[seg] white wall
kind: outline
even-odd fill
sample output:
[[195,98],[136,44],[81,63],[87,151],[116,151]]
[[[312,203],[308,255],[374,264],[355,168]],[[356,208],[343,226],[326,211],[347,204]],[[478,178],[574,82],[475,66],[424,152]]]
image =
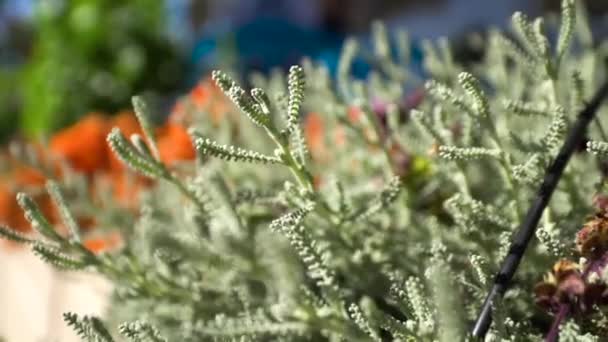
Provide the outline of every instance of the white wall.
[[110,287],[108,283],[98,277],[88,274],[78,274],[55,271],[41,261],[28,250],[20,247],[8,247],[0,241],[0,336],[5,338],[6,342],[73,342],[80,341],[62,320],[62,312],[71,311],[83,314],[102,314],[105,301],[110,292]]

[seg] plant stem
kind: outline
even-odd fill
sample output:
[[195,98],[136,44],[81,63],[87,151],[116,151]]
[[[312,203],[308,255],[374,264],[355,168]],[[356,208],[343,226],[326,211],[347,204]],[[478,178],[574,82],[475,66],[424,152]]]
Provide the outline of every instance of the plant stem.
[[316,194],[314,187],[313,178],[311,174],[306,169],[294,156],[288,144],[282,136],[273,127],[266,127],[266,132],[280,149],[282,155],[282,159],[300,186],[313,196],[316,202],[320,204],[321,214],[329,221],[336,224],[336,219],[334,213],[326,202]]
[[279,148],[281,150],[282,158],[286,165],[290,170],[296,179],[300,186],[310,192],[314,192],[314,186],[313,182],[312,177],[305,169],[297,160],[293,155],[286,141],[279,134],[275,129],[267,127],[266,130],[268,134],[275,143]]
[[559,305],[559,309],[555,317],[551,327],[548,333],[545,338],[545,342],[556,342],[559,337],[559,329],[561,325],[565,320],[570,310],[570,304],[564,303]]
[[[511,193],[512,198],[515,198],[515,205],[513,208],[514,219],[518,220],[523,215],[522,212],[523,210],[520,205],[520,201],[518,201],[518,194],[517,190],[515,186],[515,182],[511,171],[513,167],[510,160],[506,154],[502,153],[501,152],[499,160],[504,176],[506,182],[510,193]],[[489,129],[491,138],[496,148],[500,150],[500,151],[504,151],[504,147],[501,141],[495,124],[491,117],[487,117],[486,119]]]
[[375,137],[374,142],[377,147],[381,149],[388,165],[387,171],[387,175],[389,178],[393,174],[397,173],[391,157],[390,153],[387,148],[386,144],[385,133],[383,132],[383,128],[377,116],[369,106],[367,105],[363,108],[362,108],[366,118],[371,124],[373,128]]
[[195,193],[188,189],[186,185],[182,182],[173,174],[169,174],[165,179],[176,186],[180,192],[194,203],[198,208],[201,212],[205,213],[206,211],[204,204],[200,200]]
[[455,175],[454,181],[462,193],[468,198],[472,198],[470,187],[468,179],[466,172],[466,167],[464,163],[460,161],[457,161],[457,168],[459,172]]

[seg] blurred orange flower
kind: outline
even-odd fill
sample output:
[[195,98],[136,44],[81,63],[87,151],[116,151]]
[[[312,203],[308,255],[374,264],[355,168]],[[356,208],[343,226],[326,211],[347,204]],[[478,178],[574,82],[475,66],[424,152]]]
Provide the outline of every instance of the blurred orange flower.
[[229,111],[230,106],[227,98],[212,80],[209,76],[201,80],[190,92],[187,96],[176,102],[174,106],[168,121],[176,123],[187,124],[192,120],[192,112],[188,109],[193,109],[197,112],[203,112],[209,115],[213,125],[218,125]]
[[108,165],[108,158],[106,138],[109,128],[108,123],[104,116],[98,113],[90,113],[74,125],[67,128],[59,132],[53,136],[50,142],[50,153],[68,163],[69,166],[75,170],[89,175],[97,171],[106,169]]
[[5,226],[13,227],[18,230],[22,230],[23,225],[22,222],[16,222],[18,216],[22,216],[20,212],[19,208],[15,199],[15,195],[5,184],[0,184],[0,224],[7,225]]
[[189,96],[195,106],[201,108],[208,104],[211,94],[211,90],[209,84],[209,82],[205,80],[206,81],[199,82],[191,91]]
[[[30,223],[25,219],[24,214],[17,202],[16,197],[17,193],[5,184],[0,184],[0,223],[18,231],[25,232],[29,232],[32,228]],[[58,214],[49,196],[45,193],[41,193],[33,196],[32,197],[50,223],[56,223],[58,220]]]
[[182,126],[174,123],[168,122],[157,130],[158,139],[157,144],[161,160],[168,165],[172,165],[178,162],[183,161],[191,160],[195,159],[196,153],[190,137],[186,129]]
[[[44,185],[46,181],[45,177],[40,171],[22,164],[14,160],[9,160],[12,167],[9,171],[0,178],[0,223],[8,226],[22,232],[27,232],[31,230],[31,226],[24,216],[23,212],[19,206],[16,199],[17,192],[27,189],[41,189]],[[48,195],[43,191],[39,191],[31,196],[48,219],[53,223],[57,221],[58,215]]]
[[352,124],[356,124],[360,122],[361,118],[363,115],[362,109],[356,106],[352,106],[348,108],[347,112],[347,116],[349,120]]
[[13,172],[10,175],[12,183],[20,187],[35,186],[43,187],[47,179],[41,171],[34,168],[20,165],[15,167]]
[[122,238],[120,232],[114,231],[106,235],[87,239],[83,241],[84,247],[93,253],[98,254],[110,251],[118,248],[122,243]]
[[[138,196],[143,190],[153,184],[152,180],[136,174],[126,168],[115,156],[107,144],[106,138],[112,128],[117,127],[127,136],[143,133],[135,114],[130,111],[123,111],[112,117],[95,112],[87,114],[79,121],[53,135],[47,148],[40,145],[33,145],[38,158],[45,168],[60,170],[60,162],[64,163],[76,172],[85,174],[89,182],[90,196],[94,199],[102,193],[111,189],[113,197],[120,206],[130,210],[137,207]],[[16,200],[16,193],[27,188],[36,189],[35,194],[31,196],[51,223],[56,224],[62,230],[57,209],[49,196],[43,188],[46,182],[46,176],[40,170],[12,159],[7,154],[2,158],[8,160],[8,167],[0,176],[0,223],[23,232],[30,232],[31,228]],[[182,161],[193,160],[196,154],[189,135],[183,124],[170,120],[157,129],[157,140],[160,157],[163,162],[170,166]],[[84,244],[91,251],[99,253],[113,249],[120,245],[121,239],[118,231],[106,236],[85,240]],[[205,101],[205,93],[213,89],[207,84],[193,91],[192,100],[201,103]],[[95,219],[91,217],[76,216],[77,220],[83,229],[88,229],[96,225]],[[53,176],[61,179],[63,175],[59,172]]]
[[306,115],[304,122],[304,134],[306,141],[311,153],[312,157],[318,160],[324,160],[326,156],[325,149],[325,125],[322,118],[320,114],[313,112],[311,112]]

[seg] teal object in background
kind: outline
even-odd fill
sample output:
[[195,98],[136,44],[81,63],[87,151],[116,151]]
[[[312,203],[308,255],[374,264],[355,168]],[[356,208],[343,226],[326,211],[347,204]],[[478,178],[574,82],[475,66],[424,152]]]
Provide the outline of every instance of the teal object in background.
[[194,46],[192,56],[193,61],[203,67],[211,67],[217,63],[221,63],[224,51],[222,47],[232,43],[240,69],[247,70],[267,71],[273,67],[282,66],[298,63],[303,56],[321,56],[335,55],[341,46],[344,36],[339,34],[319,30],[304,28],[281,18],[265,17],[259,17],[233,30],[220,32],[202,37]]
[[[215,33],[204,37],[195,44],[192,54],[192,63],[197,66],[201,73],[220,66],[228,60],[239,61],[233,65],[225,66],[234,69],[244,74],[253,71],[267,72],[276,67],[287,68],[291,65],[300,63],[303,57],[308,57],[327,66],[331,73],[335,75],[343,43],[346,35],[324,30],[307,28],[296,25],[280,18],[266,17],[259,17],[231,31]],[[364,59],[358,58],[354,63],[352,70],[355,76],[364,78],[371,67]],[[413,63],[419,63],[420,57],[418,50],[414,48]],[[359,38],[363,44],[369,44],[369,37],[365,36]]]

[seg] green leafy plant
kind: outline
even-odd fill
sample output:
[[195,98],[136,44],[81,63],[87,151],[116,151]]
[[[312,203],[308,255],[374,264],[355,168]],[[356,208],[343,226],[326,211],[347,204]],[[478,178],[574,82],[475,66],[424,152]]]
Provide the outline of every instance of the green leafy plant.
[[[21,105],[19,117],[22,131],[28,136],[39,138],[52,131],[64,126],[90,111],[116,112],[127,107],[132,93],[139,92],[167,93],[176,90],[185,74],[185,62],[176,45],[170,41],[163,29],[165,15],[162,2],[145,0],[132,0],[119,2],[103,0],[88,0],[73,2],[36,2],[33,25],[35,33],[31,56],[20,71],[19,90]],[[79,96],[70,96],[76,92]]]
[[[423,84],[407,70],[407,37],[403,32],[391,37],[380,24],[375,24],[375,53],[370,56],[378,67],[365,81],[354,79],[348,70],[359,49],[356,40],[346,41],[335,84],[324,67],[307,60],[289,70],[286,83],[283,74],[251,76],[255,88],[249,93],[226,73],[213,72],[213,79],[242,115],[227,117],[223,126],[215,128],[205,116],[194,116],[191,138],[198,152],[198,162],[177,168],[163,164],[158,158],[147,111],[138,99],[134,104],[146,136],[126,137],[117,129],[107,139],[115,154],[132,169],[159,182],[144,198],[136,226],[125,230],[125,246],[119,251],[96,255],[84,248],[57,185],[48,186],[70,232],[67,237],[56,232],[25,194],[18,199],[40,236],[23,236],[3,227],[2,236],[28,245],[44,259],[61,268],[94,270],[112,280],[115,287],[105,326],[100,319],[66,314],[66,321],[87,341],[112,341],[119,334],[131,341],[281,340],[290,341],[464,341],[491,284],[491,280],[510,245],[510,240],[582,104],[605,78],[606,48],[591,44],[583,12],[575,9],[573,0],[563,0],[563,18],[556,45],[549,42],[542,19],[531,21],[519,12],[513,16],[515,39],[493,30],[488,33],[484,60],[466,71],[452,57],[445,41],[425,44],[427,69],[434,79]],[[486,341],[537,341],[548,331],[552,318],[535,305],[534,287],[557,258],[571,254],[575,234],[586,216],[593,212],[592,196],[605,190],[601,171],[595,157],[581,149],[564,173],[533,242],[505,298],[494,306],[494,322]],[[595,307],[584,314],[570,316],[561,327],[562,340],[605,340],[604,307]],[[602,155],[608,151],[603,107],[590,134],[589,150]],[[424,87],[424,100],[419,104],[403,104],[410,88]],[[397,38],[398,58],[391,58],[389,41]]]

